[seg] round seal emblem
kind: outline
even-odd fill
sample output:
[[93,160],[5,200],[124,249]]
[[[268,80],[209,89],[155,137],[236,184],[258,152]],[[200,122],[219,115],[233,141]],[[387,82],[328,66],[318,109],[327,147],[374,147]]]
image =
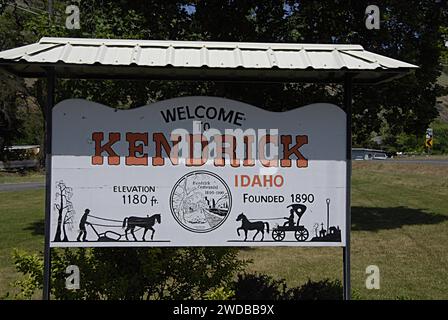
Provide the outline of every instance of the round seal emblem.
[[217,175],[207,171],[195,171],[185,175],[179,179],[173,188],[170,197],[170,209],[176,221],[183,227],[189,231],[203,233],[211,231],[221,226],[230,213],[232,202],[230,190],[224,180]]

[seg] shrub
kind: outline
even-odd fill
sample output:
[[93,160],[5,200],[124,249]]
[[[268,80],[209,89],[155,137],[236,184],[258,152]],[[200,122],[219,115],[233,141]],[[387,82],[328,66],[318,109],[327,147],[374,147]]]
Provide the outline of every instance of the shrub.
[[13,286],[20,288],[20,292],[16,296],[15,298],[22,299],[31,299],[34,293],[40,288],[42,288],[43,278],[42,279],[43,262],[41,258],[36,254],[31,255],[21,251],[15,250],[13,252],[13,258],[16,269],[19,273],[25,274],[23,278],[15,281]]
[[305,284],[301,286],[296,288],[292,288],[290,291],[291,298],[295,300],[342,300],[343,296],[343,289],[341,284],[339,280],[330,281],[328,278],[324,280],[315,282],[308,280]]
[[205,299],[208,300],[229,300],[234,298],[235,296],[235,292],[232,290],[228,288],[224,287],[220,287],[213,290],[212,290],[205,295]]
[[342,286],[339,280],[332,281],[328,279],[314,282],[315,281],[308,280],[304,285],[288,289],[284,279],[276,280],[267,275],[261,274],[243,274],[238,276],[238,278],[234,285],[235,297],[238,300],[342,300]]
[[[52,280],[51,293],[55,299],[125,299],[130,300],[153,299],[203,299],[212,291],[220,287],[224,287],[231,282],[236,272],[240,270],[245,263],[237,259],[237,253],[236,249],[216,248],[103,248],[81,249],[52,249]],[[17,297],[30,298],[36,290],[42,288],[42,259],[35,255],[30,255],[23,253],[14,253],[15,268],[25,276],[15,284],[22,290]],[[79,267],[80,273],[80,289],[75,291],[65,289],[66,269],[67,265],[75,265]]]
[[276,280],[269,276],[264,274],[239,274],[237,280],[234,285],[235,296],[236,300],[281,300],[287,298],[287,288],[285,280]]

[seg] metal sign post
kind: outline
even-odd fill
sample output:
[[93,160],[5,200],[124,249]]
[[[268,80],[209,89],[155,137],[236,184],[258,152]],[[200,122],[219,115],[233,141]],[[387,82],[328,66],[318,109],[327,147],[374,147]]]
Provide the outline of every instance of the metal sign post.
[[344,87],[344,103],[346,115],[346,166],[347,164],[346,173],[346,244],[343,248],[343,294],[344,300],[351,300],[351,281],[350,272],[351,268],[350,261],[350,243],[351,221],[351,183],[352,161],[351,147],[352,141],[352,129],[351,131],[352,124],[352,75],[348,74],[345,76]]
[[54,104],[55,80],[55,75],[53,67],[47,70],[47,99],[45,109],[45,168],[46,172],[45,189],[45,234],[44,261],[43,297],[44,300],[50,300],[50,284],[51,260],[50,237],[50,223],[52,202],[51,199],[51,171],[52,166],[51,162],[52,148],[52,122],[53,120],[52,111]]

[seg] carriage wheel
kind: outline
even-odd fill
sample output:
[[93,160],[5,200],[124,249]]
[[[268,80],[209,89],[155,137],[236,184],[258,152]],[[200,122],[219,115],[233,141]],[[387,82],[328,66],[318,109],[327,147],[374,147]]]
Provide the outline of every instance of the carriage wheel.
[[285,237],[285,231],[279,230],[273,230],[272,233],[272,238],[276,241],[282,241]]
[[309,235],[309,233],[307,229],[305,228],[298,230],[295,231],[295,237],[297,241],[306,241],[308,239]]

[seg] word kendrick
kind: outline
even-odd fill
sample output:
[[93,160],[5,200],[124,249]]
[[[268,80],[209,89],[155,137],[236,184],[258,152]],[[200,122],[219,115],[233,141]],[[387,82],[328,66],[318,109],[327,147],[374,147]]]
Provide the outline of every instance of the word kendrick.
[[[120,158],[125,157],[125,166],[148,166],[150,157],[154,166],[164,166],[167,158],[175,166],[183,163],[187,166],[203,166],[212,158],[214,167],[222,167],[229,163],[231,167],[254,167],[257,160],[263,167],[291,167],[294,160],[298,168],[308,168],[308,160],[302,153],[300,149],[303,145],[308,144],[308,135],[296,135],[293,140],[293,135],[273,135],[267,134],[262,136],[257,140],[255,135],[248,135],[240,136],[228,134],[221,134],[212,136],[209,141],[206,135],[200,134],[171,135],[167,138],[164,133],[152,133],[153,147],[149,147],[149,132],[138,133],[127,132],[123,141],[121,132],[108,132],[108,140],[104,142],[105,132],[92,132],[92,138],[94,145],[94,155],[90,157],[92,165],[105,165],[104,157],[107,157],[107,164],[112,166],[120,164]],[[278,153],[275,157],[267,156],[268,145]],[[117,150],[127,150],[121,155]],[[197,152],[198,146],[201,152]],[[178,161],[182,158],[186,161]]]

